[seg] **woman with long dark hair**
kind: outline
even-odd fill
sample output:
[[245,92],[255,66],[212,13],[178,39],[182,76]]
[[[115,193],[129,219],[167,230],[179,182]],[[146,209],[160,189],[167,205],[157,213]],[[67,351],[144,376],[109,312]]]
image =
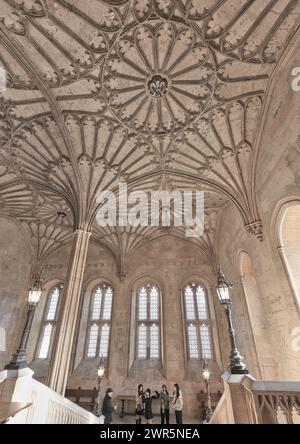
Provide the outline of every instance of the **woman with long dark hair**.
[[154,395],[151,395],[151,391],[149,387],[145,392],[143,399],[145,407],[145,414],[146,424],[152,424],[153,415],[152,408],[152,400],[154,399],[158,399],[160,395],[156,390]]
[[175,412],[176,419],[176,423],[178,424],[182,424],[182,416],[183,400],[182,393],[178,384],[174,384],[175,389],[174,391],[173,408]]
[[161,424],[165,424],[165,420],[166,422],[166,424],[169,425],[170,411],[170,399],[167,387],[164,383],[162,386],[162,390],[160,394],[161,406],[160,410],[161,418]]
[[144,404],[143,399],[144,395],[143,386],[142,384],[139,384],[136,396],[136,407],[135,412],[136,420],[136,424],[141,424],[142,422],[142,418],[144,414]]

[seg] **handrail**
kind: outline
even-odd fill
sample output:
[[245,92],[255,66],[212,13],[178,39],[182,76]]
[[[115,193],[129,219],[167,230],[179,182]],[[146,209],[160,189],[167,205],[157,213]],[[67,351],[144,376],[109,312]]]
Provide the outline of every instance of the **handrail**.
[[7,421],[7,424],[92,424],[99,423],[99,418],[51,389],[45,385],[31,378],[18,378],[14,392],[10,402],[6,403],[12,405],[16,402],[30,404],[30,407],[16,413],[11,419]]
[[254,397],[257,413],[259,423],[266,424],[300,424],[300,382],[286,381],[255,381],[252,386],[252,392]]

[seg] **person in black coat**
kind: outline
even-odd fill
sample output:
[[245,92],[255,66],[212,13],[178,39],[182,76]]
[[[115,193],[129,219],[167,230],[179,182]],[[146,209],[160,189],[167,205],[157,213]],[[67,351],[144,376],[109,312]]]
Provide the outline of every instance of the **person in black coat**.
[[102,414],[105,417],[104,424],[110,424],[112,420],[112,413],[114,410],[114,408],[112,404],[112,398],[113,392],[112,388],[108,388],[106,391],[106,394],[103,401]]
[[156,390],[154,395],[151,395],[151,391],[149,387],[145,392],[144,397],[143,395],[144,408],[146,423],[148,424],[152,424],[153,415],[152,410],[152,400],[154,399],[158,399],[160,395]]

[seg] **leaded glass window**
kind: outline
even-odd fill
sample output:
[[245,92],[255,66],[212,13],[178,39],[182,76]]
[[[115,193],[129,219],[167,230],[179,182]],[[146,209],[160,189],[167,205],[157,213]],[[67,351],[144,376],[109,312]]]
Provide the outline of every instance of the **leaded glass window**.
[[160,295],[158,287],[152,284],[146,284],[138,290],[137,295],[137,359],[159,359],[161,354],[160,327]]
[[40,359],[46,359],[49,357],[50,353],[55,330],[58,317],[59,309],[63,291],[63,284],[59,284],[50,290],[48,294],[44,316],[39,344],[37,357]]
[[97,358],[95,357],[107,358],[109,350],[110,328],[113,297],[113,290],[111,286],[105,283],[103,283],[95,288],[92,294],[89,327],[87,345],[87,357],[90,358]]
[[207,298],[205,290],[199,283],[190,283],[184,287],[183,295],[187,336],[188,354],[190,359],[204,359],[208,360],[213,358],[211,338],[211,330],[209,314],[207,303]]

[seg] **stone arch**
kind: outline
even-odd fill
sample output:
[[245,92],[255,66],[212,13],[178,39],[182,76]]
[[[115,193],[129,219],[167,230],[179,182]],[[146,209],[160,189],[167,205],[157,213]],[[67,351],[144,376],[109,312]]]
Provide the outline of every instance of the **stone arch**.
[[300,272],[299,268],[300,258],[300,199],[289,199],[281,203],[275,214],[275,233],[276,245],[282,261],[290,286],[294,296],[295,303],[300,315]]

